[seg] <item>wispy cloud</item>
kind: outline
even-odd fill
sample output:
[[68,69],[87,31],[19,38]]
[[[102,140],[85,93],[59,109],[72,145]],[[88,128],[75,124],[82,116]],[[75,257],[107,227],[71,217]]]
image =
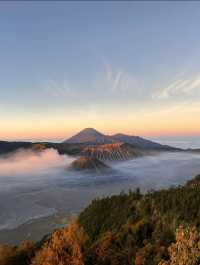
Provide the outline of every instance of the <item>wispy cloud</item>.
[[113,91],[130,91],[135,89],[138,85],[138,80],[134,77],[124,71],[123,71],[120,69],[115,69],[109,64],[105,64],[105,69],[107,85],[107,88],[112,90]]
[[50,80],[45,88],[45,92],[53,96],[54,97],[64,97],[68,96],[71,91],[70,85],[69,84],[67,80],[64,80],[61,84],[61,82],[59,83],[54,80]]
[[200,74],[198,74],[190,78],[185,78],[183,77],[173,81],[167,86],[154,92],[152,96],[155,99],[168,99],[172,97],[180,96],[185,95],[190,96],[194,96],[199,93],[200,93]]
[[138,100],[141,100],[141,83],[133,74],[121,69],[121,68],[112,66],[110,63],[104,62],[101,70],[97,76],[90,76],[90,78],[86,80],[80,80],[78,74],[76,79],[68,79],[72,81],[69,83],[67,78],[62,80],[50,80],[44,89],[44,93],[54,102],[54,98],[57,102],[59,99],[59,108],[63,107],[70,109],[81,110],[85,109],[90,110],[94,108],[95,110],[99,109],[102,110],[102,106],[109,106],[118,105],[124,102],[131,104],[133,102],[137,103]]

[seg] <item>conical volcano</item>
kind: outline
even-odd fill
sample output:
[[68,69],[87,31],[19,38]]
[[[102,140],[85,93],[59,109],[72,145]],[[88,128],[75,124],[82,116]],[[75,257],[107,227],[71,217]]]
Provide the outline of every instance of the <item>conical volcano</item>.
[[111,143],[116,140],[114,140],[109,136],[103,134],[92,128],[86,128],[84,129],[64,142],[65,143],[97,143]]
[[79,171],[92,171],[101,172],[105,170],[109,169],[109,166],[108,166],[99,160],[100,159],[84,156],[81,157],[72,162],[68,169],[70,170]]

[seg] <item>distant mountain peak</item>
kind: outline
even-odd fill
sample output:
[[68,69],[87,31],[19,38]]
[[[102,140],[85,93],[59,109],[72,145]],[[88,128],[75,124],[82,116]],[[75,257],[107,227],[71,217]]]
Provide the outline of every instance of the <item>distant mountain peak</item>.
[[91,127],[86,127],[88,128],[84,128],[84,129],[80,131],[83,132],[85,131],[86,132],[98,132],[99,133],[97,130]]
[[110,137],[110,136],[105,135],[97,131],[96,129],[92,128],[85,128],[75,135],[68,139],[69,140],[63,141],[66,143],[112,143],[113,141]]
[[88,127],[89,128],[86,128],[80,131],[79,134],[81,133],[81,134],[85,133],[83,134],[91,134],[102,135],[104,135],[96,130],[96,129]]

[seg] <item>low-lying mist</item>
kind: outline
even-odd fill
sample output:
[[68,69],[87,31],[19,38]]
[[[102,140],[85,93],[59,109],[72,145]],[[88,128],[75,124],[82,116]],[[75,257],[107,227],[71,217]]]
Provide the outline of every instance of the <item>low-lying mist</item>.
[[[195,175],[200,173],[200,155],[196,154],[180,152],[181,153],[162,153],[152,156],[146,156],[128,161],[107,163],[114,170],[106,174],[97,174],[94,172],[90,174],[85,174],[81,172],[71,172],[67,170],[68,165],[76,158],[65,155],[59,155],[57,151],[53,149],[48,149],[41,152],[37,152],[29,150],[21,150],[12,154],[0,157],[0,230],[5,229],[12,229],[27,222],[41,217],[58,215],[61,213],[65,215],[69,215],[78,212],[90,202],[95,197],[114,194],[124,190],[134,189],[140,187],[143,192],[152,189],[166,188],[175,185],[183,184]],[[0,242],[4,241],[1,237],[0,231]],[[30,239],[32,238],[30,233]]]
[[57,151],[53,149],[47,149],[41,152],[37,151],[22,149],[11,154],[4,156],[0,157],[0,177],[9,176],[22,176],[24,175],[28,177],[28,176],[37,174],[41,174],[41,172],[46,171],[50,171],[53,169],[57,168],[61,168],[69,164],[69,163],[74,159],[65,155],[59,155]]

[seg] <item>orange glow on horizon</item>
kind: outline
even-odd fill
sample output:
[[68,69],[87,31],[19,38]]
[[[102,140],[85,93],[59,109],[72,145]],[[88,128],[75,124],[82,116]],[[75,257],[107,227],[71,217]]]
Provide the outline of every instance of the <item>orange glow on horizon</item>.
[[77,133],[87,127],[92,127],[105,134],[111,135],[117,133],[121,133],[146,137],[173,136],[200,136],[200,109],[199,104],[188,105],[183,104],[169,107],[160,107],[160,109],[151,108],[140,111],[132,110],[124,110],[124,112],[119,112],[115,110],[108,112],[105,110],[101,112],[92,112],[70,113],[52,114],[36,116],[32,116],[28,115],[23,117],[18,117],[18,120],[14,119],[11,117],[6,119],[2,116],[1,121],[0,140],[29,140],[33,139],[42,140],[51,140],[62,141]]
[[[50,131],[46,131],[46,130],[39,132],[40,131],[30,132],[27,131],[15,133],[8,132],[5,134],[0,134],[0,140],[22,140],[29,141],[33,140],[42,141],[62,141],[68,138],[69,138],[80,131],[85,128],[81,128],[77,130],[67,130],[63,131],[61,130],[53,131],[55,130]],[[112,129],[94,128],[96,129],[100,132],[107,135],[112,135],[117,133],[121,133],[131,135],[139,136],[148,138],[149,137],[176,137],[180,136],[185,137],[189,136],[192,137],[200,137],[200,131],[196,131],[188,129],[184,130],[185,131],[179,130],[162,130],[164,131],[158,130],[143,130],[135,128],[136,129],[130,130],[125,129],[123,130]]]

